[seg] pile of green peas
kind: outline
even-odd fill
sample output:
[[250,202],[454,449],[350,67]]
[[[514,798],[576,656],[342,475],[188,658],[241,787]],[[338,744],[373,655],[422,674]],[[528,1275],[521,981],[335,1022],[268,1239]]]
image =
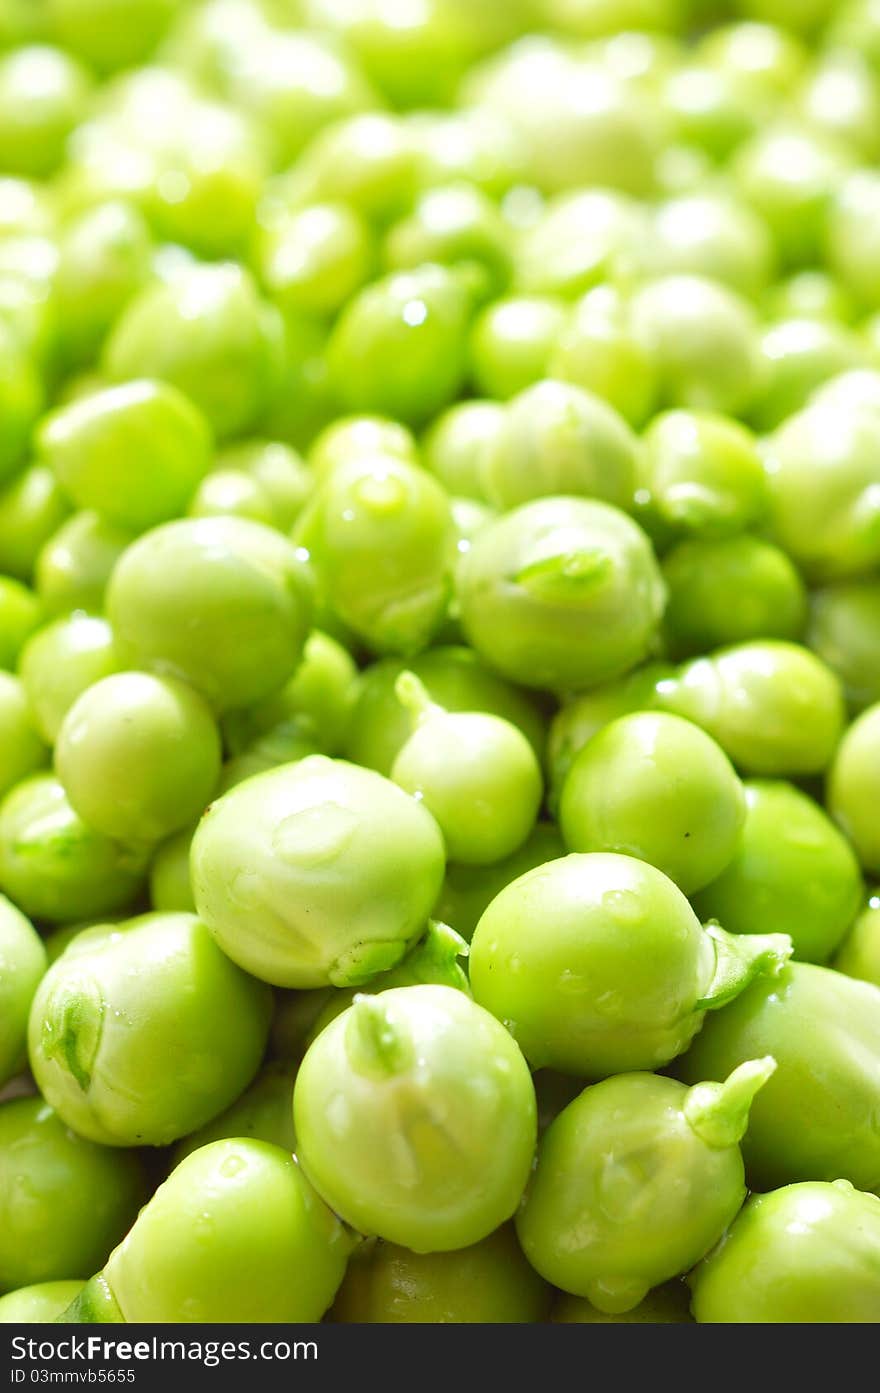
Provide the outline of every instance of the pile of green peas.
[[880,1322],[880,7],[875,0],[170,0],[0,0],[0,1322]]

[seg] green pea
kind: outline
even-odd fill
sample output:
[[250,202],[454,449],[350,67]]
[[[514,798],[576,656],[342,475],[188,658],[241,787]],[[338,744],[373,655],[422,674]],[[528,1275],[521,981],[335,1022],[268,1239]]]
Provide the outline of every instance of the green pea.
[[343,203],[324,203],[287,211],[267,211],[258,221],[254,256],[262,283],[274,300],[286,310],[305,314],[334,315],[369,278],[375,257],[370,230],[363,217]]
[[746,817],[746,802],[742,785],[722,749],[698,727],[668,714],[643,712],[622,716],[597,732],[573,762],[564,783],[560,803],[560,828],[569,852],[617,852],[635,856],[660,869],[688,895],[715,880],[735,858]]
[[295,1072],[289,1065],[272,1064],[265,1067],[251,1084],[231,1106],[197,1131],[177,1142],[173,1154],[173,1168],[180,1164],[187,1156],[212,1142],[232,1138],[253,1138],[279,1147],[291,1155],[295,1148],[292,1109],[293,1088]]
[[64,1280],[37,1284],[21,1288],[0,1298],[0,1324],[51,1323],[67,1309],[84,1285],[81,1280]]
[[654,1324],[677,1323],[693,1323],[689,1311],[690,1292],[683,1282],[675,1281],[652,1290],[638,1305],[623,1313],[611,1314],[599,1311],[586,1299],[563,1294],[556,1302],[551,1317],[552,1323],[647,1323]]
[[39,774],[16,784],[0,806],[0,887],[31,917],[57,923],[93,919],[125,909],[133,902],[144,880],[141,857],[85,825],[70,806],[60,782],[48,774]]
[[[756,536],[742,535],[718,538],[693,537],[677,544],[665,555],[662,568],[669,596],[664,618],[664,633],[672,655],[681,658],[723,646],[762,638],[799,639],[807,623],[807,591],[797,570],[784,551]],[[828,663],[828,654],[810,639],[810,645]]]
[[190,881],[189,859],[193,828],[188,826],[162,843],[156,850],[151,861],[149,877],[150,903],[153,910],[164,913],[181,912],[195,912],[195,903]]
[[344,994],[331,986],[317,989],[299,991],[275,989],[275,1006],[270,1037],[270,1055],[284,1062],[298,1065],[308,1045],[314,1037],[316,1023],[325,1007],[334,1002]]
[[47,0],[49,29],[61,45],[100,72],[108,72],[144,61],[152,52],[175,13],[174,0]]
[[809,404],[835,406],[853,412],[864,410],[876,413],[880,411],[880,372],[870,367],[863,367],[837,374],[819,387],[811,397]]
[[874,0],[844,0],[832,16],[828,35],[831,42],[862,55],[875,71],[880,67],[880,20]]
[[131,1322],[216,1323],[319,1322],[341,1282],[352,1245],[350,1237],[308,1183],[292,1156],[280,1148],[254,1139],[216,1141],[185,1158],[143,1208],[125,1239],[111,1254],[103,1273],[115,1319]]
[[797,960],[825,963],[850,928],[862,899],[862,884],[858,864],[850,846],[816,802],[791,785],[780,781],[755,781],[745,785],[746,817],[739,844],[723,873],[692,900],[700,918],[718,918],[731,933],[782,932],[790,935]]
[[0,671],[0,797],[4,796],[24,779],[47,763],[48,751],[35,723],[22,682],[10,673]]
[[655,411],[658,391],[657,372],[653,356],[634,334],[628,304],[619,291],[610,285],[600,285],[589,291],[576,304],[567,325],[559,332],[548,366],[551,376],[577,385],[608,401],[633,427],[640,428]]
[[399,674],[409,667],[421,681],[434,701],[448,711],[484,711],[509,721],[521,730],[541,759],[545,741],[545,724],[536,701],[488,668],[471,649],[460,646],[438,646],[418,655],[408,663],[397,659],[385,659],[366,668],[362,675],[358,696],[348,728],[344,749],[346,758],[387,775],[410,733],[410,721],[394,690]]
[[702,928],[683,894],[662,872],[635,858],[609,853],[572,854],[525,873],[500,892],[480,919],[471,945],[470,978],[475,999],[508,1024],[533,1068],[549,1067],[593,1079],[628,1070],[660,1068],[686,1049],[701,1027],[706,1013],[729,1003],[757,973],[775,976],[791,952],[790,942],[783,934],[737,938],[712,925]]
[[880,99],[874,75],[858,51],[836,53],[832,51],[820,57],[817,67],[798,94],[796,106],[809,127],[825,132],[869,163],[874,162],[880,154],[877,131],[880,120]]
[[452,925],[458,934],[469,942],[483,913],[494,898],[505,886],[535,867],[563,856],[566,848],[555,826],[538,822],[524,843],[510,855],[489,865],[450,864],[433,913],[437,918]]
[[876,828],[875,805],[875,789],[880,773],[880,708],[880,704],[871,706],[858,717],[844,734],[829,770],[827,797],[829,809],[853,846],[862,865],[871,872],[880,869],[880,840]]
[[211,460],[211,438],[205,419],[178,390],[162,382],[138,381],[115,387],[81,398],[45,419],[38,434],[38,449],[43,460],[52,467],[66,493],[79,508],[95,510],[108,524],[137,533],[174,518],[183,511]]
[[755,439],[743,425],[729,417],[711,413],[680,410],[664,413],[654,419],[644,437],[644,447],[638,458],[638,480],[635,498],[637,515],[650,534],[661,540],[683,535],[718,537],[740,532],[760,520],[768,505],[765,478]]
[[56,48],[40,45],[20,47],[0,57],[0,165],[5,173],[39,177],[50,175],[62,161],[68,136],[85,112],[90,90],[89,76],[74,58]]
[[216,792],[218,797],[245,780],[279,766],[292,763],[322,752],[315,740],[301,729],[295,718],[280,723],[255,739],[239,754],[228,760],[224,765]]
[[734,70],[710,65],[697,59],[675,68],[661,88],[661,111],[674,136],[685,145],[695,146],[717,163],[726,162],[760,126],[762,116],[766,118],[768,103],[766,97],[759,101],[752,86]]
[[392,226],[387,235],[384,246],[384,258],[389,270],[402,270],[419,267],[428,262],[446,265],[461,271],[480,299],[492,299],[505,290],[511,275],[510,230],[494,202],[485,194],[465,182],[428,189],[419,199],[410,215]]
[[[425,646],[444,619],[450,598],[454,539],[447,495],[437,482],[423,470],[391,456],[353,461],[337,468],[323,484],[299,520],[294,539],[306,550],[316,573],[320,599],[331,614],[377,652],[415,653]],[[383,552],[382,568],[376,568],[377,548]]]
[[777,1071],[754,1104],[743,1150],[749,1187],[761,1191],[796,1181],[847,1178],[860,1188],[874,1189],[880,1180],[880,1140],[873,1125],[880,1094],[880,1010],[880,988],[819,966],[798,962],[789,964],[777,978],[757,980],[723,1011],[709,1017],[690,1049],[674,1068],[685,1083],[706,1078],[722,1079],[741,1062],[766,1052],[777,1060]]
[[758,96],[786,97],[802,75],[808,63],[808,53],[802,42],[786,28],[775,23],[758,20],[744,20],[714,27],[698,43],[699,54],[714,67],[733,73]]
[[43,389],[37,369],[11,329],[0,320],[0,424],[0,482],[6,482],[23,462],[33,427],[43,406]]
[[689,719],[706,729],[744,773],[760,776],[780,776],[819,773],[830,764],[843,730],[845,715],[841,685],[829,667],[800,645],[770,639],[740,644],[683,664],[675,676],[661,679],[657,687],[658,706]]
[[[402,987],[373,997],[363,996],[326,1028],[310,1047],[301,1066],[294,1090],[294,1119],[302,1168],[334,1210],[355,1228],[421,1253],[452,1251],[481,1241],[513,1215],[528,1178],[536,1136],[535,1093],[525,1060],[504,1027],[462,993],[444,986]],[[337,1100],[337,1109],[327,1108],[330,1098]]]
[[79,610],[99,614],[103,611],[108,583],[118,562],[133,540],[132,534],[107,522],[94,510],[81,510],[70,516],[44,544],[35,559],[35,590],[48,615],[63,616]]
[[[42,1093],[66,1123],[91,1140],[112,1146],[165,1145],[198,1128],[228,1106],[252,1079],[265,1048],[271,1011],[269,990],[246,975],[222,954],[203,923],[188,914],[149,914],[112,927],[106,925],[79,936],[45,975],[33,1003],[29,1032],[30,1064]],[[181,1066],[157,1081],[156,1064],[171,1047]]]
[[484,503],[488,501],[485,480],[485,464],[490,447],[499,436],[506,419],[503,406],[493,400],[471,400],[458,403],[440,415],[430,428],[424,440],[424,457],[426,466],[451,495]]
[[245,710],[229,713],[223,721],[224,738],[231,753],[238,754],[248,748],[256,737],[267,733],[285,721],[294,721],[305,735],[312,736],[325,753],[338,754],[344,745],[351,717],[359,692],[358,669],[348,650],[327,634],[314,630],[306,640],[300,665],[280,692]]
[[550,1291],[524,1258],[511,1225],[505,1225],[479,1243],[453,1252],[418,1254],[379,1239],[363,1245],[353,1257],[330,1314],[333,1323],[532,1323],[544,1320],[549,1307]]
[[419,171],[417,146],[410,131],[398,117],[369,112],[332,124],[309,143],[297,163],[282,181],[284,195],[292,203],[302,206],[329,201],[346,203],[369,220],[381,224],[391,222],[408,211],[416,191]]
[[860,305],[867,311],[880,309],[880,294],[876,272],[878,247],[875,225],[880,205],[880,178],[870,169],[859,170],[840,183],[828,218],[827,249],[829,269],[838,277]]
[[573,299],[606,279],[613,281],[617,273],[629,266],[646,231],[644,212],[638,204],[624,194],[602,189],[590,189],[561,195],[549,201],[535,224],[524,231],[516,255],[516,284],[520,290],[532,294]]
[[653,280],[635,294],[632,304],[633,331],[651,357],[659,379],[660,398],[664,404],[696,411],[735,413],[747,408],[759,388],[761,371],[757,327],[752,308],[744,298],[719,283],[697,275],[670,275]]
[[46,969],[46,950],[29,921],[5,897],[0,896],[0,1007],[0,1088],[23,1067],[26,1055],[27,1018],[36,989]]
[[256,424],[273,399],[282,371],[283,333],[278,311],[259,298],[251,278],[243,268],[228,263],[212,266],[194,265],[182,270],[169,282],[152,284],[138,294],[117,321],[105,348],[104,362],[108,377],[119,382],[136,378],[158,378],[180,389],[204,414],[219,439],[241,433]]
[[512,854],[523,844],[535,824],[544,789],[539,763],[526,737],[511,723],[489,713],[449,713],[432,701],[421,681],[411,672],[403,672],[397,679],[394,689],[413,722],[414,730],[397,755],[391,773],[392,780],[419,801],[434,816],[443,835],[449,859],[462,863],[490,864]]
[[837,972],[880,986],[880,898],[873,893],[832,960],[831,965]]
[[[53,219],[43,185],[27,179],[0,175],[0,234],[4,238],[47,234],[51,231]],[[4,20],[0,17],[0,26]]]
[[637,441],[622,418],[601,399],[572,384],[546,380],[526,389],[509,403],[502,426],[488,446],[482,471],[490,503],[506,511],[536,498],[559,495],[597,498],[623,509],[631,508],[636,479]]
[[64,717],[55,746],[55,767],[73,808],[91,828],[127,843],[155,843],[186,826],[200,816],[212,796],[220,773],[221,749],[219,733],[208,705],[188,686],[176,680],[137,672],[119,672],[94,683],[76,699]]
[[814,266],[823,262],[829,210],[836,191],[851,164],[851,156],[826,135],[788,121],[769,125],[741,147],[732,163],[731,172],[735,190],[766,222],[774,238],[780,259],[787,267]]
[[120,653],[129,663],[188,681],[218,710],[247,706],[279,690],[298,665],[309,626],[311,605],[310,585],[304,566],[293,545],[271,528],[240,518],[217,517],[170,522],[145,534],[128,548],[114,570],[107,598],[107,610]]
[[418,447],[414,436],[408,428],[397,421],[382,417],[365,415],[338,418],[323,430],[312,444],[308,458],[312,471],[319,480],[323,480],[338,468],[360,457],[370,458],[390,456],[411,464],[419,464]]
[[680,0],[551,0],[550,14],[555,25],[579,38],[592,39],[607,34],[613,34],[618,30],[675,30],[681,18]]
[[548,741],[547,758],[550,780],[550,802],[556,807],[566,777],[576,757],[597,732],[619,717],[641,710],[651,709],[656,703],[657,682],[670,676],[674,670],[666,664],[649,663],[625,676],[568,699],[552,719]]
[[876,1323],[880,1317],[880,1201],[875,1195],[858,1192],[844,1179],[832,1182],[789,1185],[771,1193],[751,1197],[723,1241],[690,1276],[695,1318],[701,1323]]
[[851,298],[836,279],[823,270],[806,269],[795,273],[771,287],[767,301],[772,318],[779,320],[817,319],[846,324],[852,323],[857,317],[856,308]]
[[478,390],[495,399],[506,400],[548,375],[548,367],[567,318],[565,308],[560,302],[547,296],[520,296],[495,300],[485,308],[474,323],[470,341],[471,374]]
[[0,494],[0,567],[4,574],[26,581],[32,580],[37,558],[42,548],[59,529],[69,514],[70,508],[52,472],[44,466],[32,465],[23,470]]
[[836,375],[857,367],[864,359],[864,350],[855,334],[840,326],[814,319],[793,319],[771,325],[762,336],[761,351],[766,364],[764,387],[750,413],[750,418],[759,429],[767,431],[777,428],[790,416],[804,407],[817,388]]
[[26,1285],[59,1280],[71,1272],[90,1272],[99,1267],[134,1217],[143,1198],[144,1186],[139,1163],[135,1153],[101,1147],[69,1130],[41,1097],[17,1099],[0,1104],[0,1211],[0,1290],[9,1292]]
[[521,172],[521,153],[510,130],[487,112],[467,108],[460,110],[416,111],[409,116],[408,125],[417,152],[420,185],[431,187],[466,180],[493,197],[500,198],[514,187]]
[[142,287],[148,278],[152,245],[147,223],[134,206],[124,201],[112,201],[88,209],[66,227],[59,245],[59,260],[53,286],[60,335],[65,359],[76,366],[88,363],[96,357],[107,333],[132,296]]
[[432,816],[393,784],[372,771],[319,755],[247,779],[210,806],[194,836],[191,859],[192,884],[198,910],[226,953],[247,970],[276,985],[305,987],[357,985],[397,963],[426,921],[439,891],[444,865],[442,836]]
[[104,619],[77,612],[44,626],[26,642],[19,663],[19,675],[39,733],[47,743],[54,743],[66,713],[80,695],[95,683],[119,670],[119,660],[114,649],[112,631]]
[[480,657],[508,678],[527,686],[561,690],[591,686],[621,675],[645,658],[654,644],[666,592],[646,535],[625,514],[603,502],[577,498],[546,498],[525,504],[488,525],[476,538],[458,568],[458,598],[464,630]]
[[775,255],[771,237],[761,218],[747,206],[727,195],[695,192],[671,199],[660,205],[652,223],[651,237],[644,254],[646,267],[653,275],[692,274],[708,277],[725,285],[745,296],[756,299],[765,291],[773,276]]
[[20,652],[29,637],[38,627],[42,621],[42,608],[32,591],[18,581],[3,575],[0,579],[0,669],[14,669]]
[[861,580],[830,586],[814,591],[811,597],[810,622],[807,634],[807,643],[842,681],[848,704],[854,711],[860,711],[880,700],[880,667],[877,655],[877,642],[880,635],[880,587],[874,580]]
[[588,1088],[553,1121],[540,1142],[536,1168],[523,1206],[517,1216],[517,1231],[527,1258],[546,1279],[562,1289],[588,1298],[599,1310],[614,1314],[637,1307],[651,1288],[690,1269],[722,1235],[747,1197],[739,1142],[747,1128],[750,1105],[776,1067],[771,1057],[743,1063],[723,1084],[700,1084],[690,1090],[673,1080],[648,1074],[623,1074]]
[[396,273],[367,287],[349,302],[332,332],[327,351],[331,380],[340,406],[345,411],[385,413],[408,424],[421,424],[449,403],[458,393],[464,379],[470,299],[463,280],[452,271],[430,265]]

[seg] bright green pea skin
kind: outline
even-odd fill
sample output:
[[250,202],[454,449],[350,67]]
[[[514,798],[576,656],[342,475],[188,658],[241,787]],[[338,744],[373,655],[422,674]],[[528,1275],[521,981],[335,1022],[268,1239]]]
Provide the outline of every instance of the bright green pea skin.
[[830,967],[848,976],[880,986],[880,898],[875,892],[870,897],[865,907],[855,921],[831,962]]
[[334,638],[316,629],[307,638],[299,666],[280,692],[244,710],[228,713],[223,722],[223,734],[226,745],[232,754],[243,753],[258,736],[267,734],[283,722],[293,722],[327,754],[338,754],[344,744],[360,685],[357,665],[348,650]]
[[875,76],[859,51],[835,53],[832,49],[820,56],[815,69],[798,94],[797,103],[807,126],[826,132],[871,165],[880,155],[877,130],[880,119],[880,100]]
[[322,756],[312,756],[243,781],[210,806],[194,836],[191,857],[192,886],[199,912],[226,953],[248,971],[281,987],[356,986],[400,961],[427,921],[442,881],[445,857],[442,836],[432,816],[391,782],[372,771]]
[[87,210],[65,228],[59,243],[59,260],[53,283],[53,296],[63,357],[72,365],[84,365],[96,357],[108,331],[129,300],[144,284],[149,276],[152,241],[145,219],[134,206],[122,200],[113,200]]
[[[80,935],[45,975],[32,1006],[29,1033],[30,1064],[42,1093],[66,1123],[82,1135],[108,1146],[165,1145],[195,1130],[231,1104],[253,1078],[267,1043],[272,1001],[266,986],[248,977],[220,951],[204,924],[190,914],[148,914],[116,926],[103,926]],[[157,1078],[157,1064],[172,1048],[178,1063],[163,1081]]]
[[139,1161],[134,1153],[101,1147],[68,1129],[41,1097],[21,1098],[0,1104],[0,1214],[0,1291],[9,1292],[30,1284],[61,1280],[72,1271],[86,1272],[98,1269],[133,1219],[145,1192]]
[[292,1103],[295,1069],[287,1064],[274,1063],[266,1066],[251,1084],[231,1106],[197,1131],[178,1142],[173,1151],[172,1169],[181,1163],[187,1156],[212,1142],[232,1138],[252,1138],[277,1146],[292,1156],[295,1148]]
[[687,1083],[709,1078],[721,1079],[745,1060],[768,1053],[777,1060],[777,1070],[754,1104],[743,1148],[749,1187],[761,1191],[803,1180],[847,1179],[861,1189],[874,1189],[880,1181],[880,1142],[874,1125],[880,1093],[880,988],[819,966],[794,961],[777,978],[757,980],[723,1011],[710,1016],[688,1051],[676,1064],[673,1072]]
[[790,934],[796,960],[825,963],[849,930],[862,902],[863,888],[858,863],[852,849],[821,807],[804,793],[785,781],[757,780],[745,784],[746,815],[739,844],[722,874],[692,899],[700,919],[719,919],[731,933],[779,932]]
[[40,465],[31,465],[24,469],[0,494],[0,567],[4,574],[29,582],[33,579],[35,565],[41,549],[60,528],[70,513],[70,507],[51,471]]
[[280,723],[258,737],[239,754],[228,760],[224,765],[216,793],[217,798],[245,780],[281,765],[293,763],[312,755],[323,753],[316,741],[303,731],[294,718]]
[[451,270],[430,264],[395,273],[368,286],[349,302],[335,325],[327,349],[329,372],[339,405],[343,411],[386,414],[408,425],[422,425],[456,397],[465,379],[470,298],[463,280]]
[[48,751],[35,723],[22,682],[11,674],[0,671],[0,798],[12,790],[24,779],[47,763]]
[[457,589],[462,625],[469,640],[481,658],[508,678],[528,687],[562,690],[593,686],[621,675],[647,657],[655,642],[666,590],[647,537],[628,516],[608,504],[592,499],[557,497],[526,503],[486,526],[475,539],[458,567]]
[[568,316],[564,303],[548,296],[520,295],[496,300],[484,308],[474,323],[470,340],[471,375],[478,391],[498,401],[506,401],[548,375],[548,367]]
[[271,513],[270,522],[281,531],[287,531],[292,527],[314,490],[315,482],[312,471],[297,451],[283,441],[261,440],[250,440],[227,447],[215,458],[216,469],[243,474],[252,481],[266,500]]
[[836,279],[823,270],[806,269],[795,273],[771,287],[766,301],[772,318],[778,320],[793,320],[814,319],[827,320],[837,324],[851,324],[858,316],[857,309],[851,298]]
[[147,285],[123,311],[106,344],[102,362],[109,379],[122,382],[143,378],[160,379],[177,388],[203,412],[218,439],[225,439],[253,428],[270,405],[280,383],[283,364],[283,327],[278,310],[261,299],[247,270],[228,262],[215,265],[193,265],[181,269],[169,282]]
[[270,502],[257,482],[241,471],[226,469],[216,469],[206,476],[196,490],[186,511],[189,517],[233,516],[245,518],[267,526],[275,526],[275,520]]
[[47,614],[62,616],[80,610],[95,614],[103,612],[108,583],[116,565],[133,540],[132,534],[108,523],[92,510],[81,510],[69,517],[45,543],[37,555],[34,580],[36,592]]
[[52,173],[62,161],[67,137],[85,112],[90,86],[88,75],[72,56],[48,45],[23,46],[0,57],[0,165],[5,173],[42,178]]
[[446,876],[434,909],[435,918],[451,925],[464,940],[469,942],[483,913],[494,898],[505,886],[535,867],[564,856],[566,849],[557,828],[553,824],[541,822],[536,824],[526,841],[511,855],[490,865],[479,865],[451,863],[447,865]]
[[576,757],[594,735],[612,721],[632,712],[651,709],[655,705],[658,682],[671,676],[675,669],[660,662],[648,664],[618,679],[571,698],[562,705],[551,722],[547,746],[551,807],[557,807],[563,784]]
[[755,438],[747,428],[731,418],[714,413],[678,410],[664,413],[654,419],[645,434],[638,460],[638,480],[635,493],[636,517],[659,544],[684,536],[722,537],[740,532],[760,521],[767,509],[767,491],[763,467]]
[[482,300],[494,299],[506,289],[511,276],[510,229],[496,205],[486,194],[466,183],[431,188],[420,197],[411,214],[390,228],[384,243],[384,259],[389,270],[403,270],[433,263],[457,268],[472,286],[475,295]]
[[765,221],[772,232],[781,263],[790,267],[810,267],[823,263],[829,210],[835,193],[852,164],[852,154],[828,136],[788,120],[770,125],[756,134],[738,150],[730,168],[734,189]]
[[517,249],[516,286],[524,294],[574,299],[606,279],[613,281],[620,268],[628,265],[646,231],[645,216],[640,204],[618,192],[601,189],[588,189],[567,193],[550,200],[533,226],[526,228]]
[[322,316],[333,316],[370,277],[376,255],[370,229],[363,217],[343,203],[319,203],[300,209],[268,209],[258,221],[253,257],[263,285],[274,301],[287,311]]
[[411,464],[419,464],[419,452],[415,437],[406,426],[397,421],[377,415],[357,415],[337,418],[320,433],[309,450],[308,462],[316,478],[322,481],[340,467],[359,457],[394,457]]
[[24,645],[19,659],[19,674],[38,732],[47,743],[54,744],[67,711],[87,688],[118,671],[120,666],[109,624],[101,617],[74,612],[40,628]]
[[536,1169],[515,1225],[528,1261],[553,1285],[590,1300],[599,1310],[614,1314],[636,1307],[653,1287],[692,1268],[726,1230],[746,1198],[743,1162],[738,1144],[747,1127],[750,1103],[774,1070],[772,1058],[745,1063],[723,1084],[700,1084],[689,1090],[674,1080],[644,1073],[624,1073],[588,1088],[552,1122],[540,1142]]
[[111,525],[137,533],[174,518],[184,511],[197,485],[210,468],[212,441],[205,417],[175,388],[163,382],[135,381],[81,398],[44,419],[37,436],[38,456],[53,469],[62,487],[78,508],[93,509]]
[[352,1243],[342,1226],[316,1194],[289,1152],[258,1139],[218,1140],[184,1158],[144,1207],[127,1236],[108,1259],[103,1276],[125,1322],[218,1323],[317,1322],[329,1307],[344,1274]]
[[281,688],[294,671],[302,652],[311,619],[311,584],[303,562],[293,544],[274,530],[243,518],[217,517],[171,521],[143,535],[127,549],[113,573],[107,596],[107,612],[121,656],[133,667],[142,667],[189,682],[218,711],[251,705]]
[[652,275],[697,274],[715,280],[752,299],[757,299],[765,291],[773,276],[775,256],[771,237],[761,218],[744,204],[726,194],[693,192],[665,201],[657,210],[652,223],[651,234],[643,255],[646,268]]
[[690,1275],[693,1311],[698,1323],[876,1323],[880,1318],[880,1198],[858,1191],[844,1179],[831,1182],[788,1185],[769,1194],[752,1196],[721,1243]]
[[661,404],[690,410],[736,414],[749,406],[760,386],[760,365],[757,322],[749,303],[734,291],[707,277],[681,274],[664,276],[648,283],[633,297],[631,313],[634,333],[650,355],[658,373]]
[[[394,457],[374,457],[339,466],[324,482],[298,522],[293,535],[298,545],[306,550],[317,578],[319,602],[338,620],[377,653],[412,653],[425,648],[445,617],[451,595],[451,573],[455,542],[448,497],[441,485],[424,470]],[[377,566],[376,557],[382,554],[382,566]]]
[[735,645],[683,664],[674,676],[660,680],[656,689],[657,706],[699,724],[718,742],[741,772],[755,776],[790,776],[822,772],[830,764],[845,726],[845,709],[841,685],[832,670],[803,646],[779,640],[763,640]]
[[636,429],[644,425],[656,409],[658,392],[657,371],[652,355],[634,334],[627,300],[614,285],[604,284],[591,289],[576,303],[566,324],[560,328],[546,368],[550,376],[579,386],[608,402]]
[[880,586],[875,580],[867,579],[825,587],[812,592],[810,603],[810,620],[806,640],[811,649],[836,673],[842,682],[850,710],[858,712],[880,700],[880,662],[877,657],[880,640]]
[[354,1255],[329,1317],[333,1323],[533,1323],[546,1319],[551,1292],[523,1256],[512,1225],[505,1225],[477,1244],[453,1252],[417,1254],[396,1245],[377,1240],[363,1245]]
[[537,498],[558,495],[595,497],[626,511],[631,508],[636,481],[637,461],[637,439],[617,412],[598,397],[574,385],[548,379],[527,388],[508,403],[502,426],[488,446],[482,471],[489,503],[505,511]]
[[0,1088],[23,1067],[26,1057],[27,1020],[32,1000],[47,965],[46,951],[42,942],[30,923],[5,896],[0,896]]
[[44,392],[38,371],[11,328],[0,322],[0,418],[2,422],[0,433],[0,481],[6,482],[23,462],[31,432],[43,406]]
[[395,759],[390,778],[431,812],[443,834],[448,858],[459,863],[490,864],[511,855],[523,844],[535,824],[543,795],[543,783],[539,761],[525,736],[511,723],[485,712],[447,712],[432,702],[421,681],[410,671],[401,674],[394,689],[413,719],[413,731]]
[[18,657],[24,644],[42,622],[42,608],[32,591],[20,582],[9,576],[0,576],[0,669],[14,670],[16,666]]
[[661,870],[688,896],[713,881],[728,867],[737,850],[747,811],[743,787],[723,750],[696,725],[666,713],[642,712],[620,717],[595,734],[573,762],[562,789],[559,811],[560,828],[569,852],[617,852],[640,858]]
[[[294,1117],[300,1164],[332,1208],[357,1230],[423,1253],[452,1251],[481,1241],[513,1215],[527,1182],[536,1140],[535,1092],[524,1058],[503,1026],[461,992],[441,985],[400,987],[377,996],[361,996],[317,1037],[302,1062],[294,1090]],[[408,1159],[404,1169],[394,1162],[403,1148]]]
[[683,1282],[677,1281],[665,1284],[651,1291],[638,1305],[623,1313],[613,1314],[598,1311],[588,1300],[564,1294],[557,1300],[551,1315],[552,1323],[647,1323],[654,1324],[677,1323],[692,1323],[689,1308],[690,1297],[688,1289]]
[[353,207],[371,222],[381,225],[394,221],[408,211],[417,190],[419,171],[417,146],[408,127],[394,115],[382,113],[364,113],[333,124],[313,138],[293,168],[282,180],[284,194],[292,204],[308,205],[328,201],[341,201]]
[[191,687],[177,680],[139,672],[119,672],[95,682],[77,698],[64,717],[55,746],[55,769],[75,811],[94,829],[126,843],[155,843],[193,822],[205,810],[220,776],[221,746],[219,732],[209,707]]
[[767,101],[757,101],[754,92],[738,73],[701,62],[697,54],[696,60],[676,66],[667,77],[660,91],[662,118],[679,144],[696,147],[715,163],[726,163],[741,144],[758,129],[762,115],[766,117]]
[[424,463],[451,495],[488,504],[484,475],[485,461],[490,447],[499,435],[506,420],[504,408],[499,402],[475,399],[458,403],[440,415],[430,428],[423,441]]
[[383,659],[367,667],[362,674],[358,697],[348,726],[344,749],[345,757],[355,763],[388,775],[411,730],[410,719],[394,691],[398,677],[408,667],[425,686],[432,700],[448,711],[481,711],[503,718],[518,727],[527,738],[539,759],[543,756],[546,734],[545,721],[536,699],[512,685],[485,664],[472,649],[455,645],[441,645],[419,654],[408,662],[397,659]]
[[840,184],[829,214],[827,234],[827,254],[829,269],[867,312],[880,309],[880,291],[878,287],[877,268],[878,242],[875,224],[880,210],[880,179],[872,169],[859,169]]
[[790,942],[783,934],[738,939],[711,925],[703,929],[681,891],[660,870],[632,857],[609,853],[572,854],[527,872],[501,891],[483,914],[472,940],[469,967],[474,999],[508,1024],[533,1068],[549,1067],[594,1080],[622,1071],[662,1067],[685,1050],[700,1029],[706,1013],[730,1001],[756,973],[775,974],[790,954]]
[[[719,538],[694,537],[679,542],[664,557],[662,567],[669,597],[664,617],[664,634],[670,655],[679,659],[728,645],[761,638],[800,639],[807,625],[808,603],[806,588],[794,564],[782,550],[756,536],[746,534]],[[809,638],[810,646],[828,663],[830,655]]]
[[98,918],[127,908],[134,900],[143,881],[142,857],[85,825],[71,807],[60,783],[49,774],[38,774],[18,782],[0,806],[0,886],[28,916],[55,924]]
[[82,1289],[84,1283],[80,1280],[63,1280],[54,1282],[40,1283],[19,1289],[0,1298],[0,1324],[51,1323],[65,1311]]
[[813,318],[794,318],[770,324],[761,337],[761,353],[765,364],[764,385],[749,413],[750,420],[757,429],[763,431],[775,430],[790,416],[803,408],[816,388],[837,375],[858,368],[865,359],[865,351],[856,334],[843,326]]
[[786,97],[808,64],[808,53],[804,45],[788,28],[774,22],[769,14],[765,23],[759,19],[744,20],[715,27],[700,40],[698,48],[701,56],[713,66],[732,72],[751,86],[757,94]]
[[880,704],[875,704],[863,712],[849,727],[844,734],[828,773],[827,802],[829,810],[854,848],[862,865],[869,871],[880,871],[880,838],[876,824],[876,791],[880,777]]
[[189,859],[193,828],[188,826],[165,841],[156,850],[150,865],[149,882],[150,901],[152,909],[158,912],[195,912],[195,903],[190,881]]
[[57,42],[85,63],[104,74],[147,60],[176,12],[173,0],[120,0],[48,0],[47,19],[49,31]]

